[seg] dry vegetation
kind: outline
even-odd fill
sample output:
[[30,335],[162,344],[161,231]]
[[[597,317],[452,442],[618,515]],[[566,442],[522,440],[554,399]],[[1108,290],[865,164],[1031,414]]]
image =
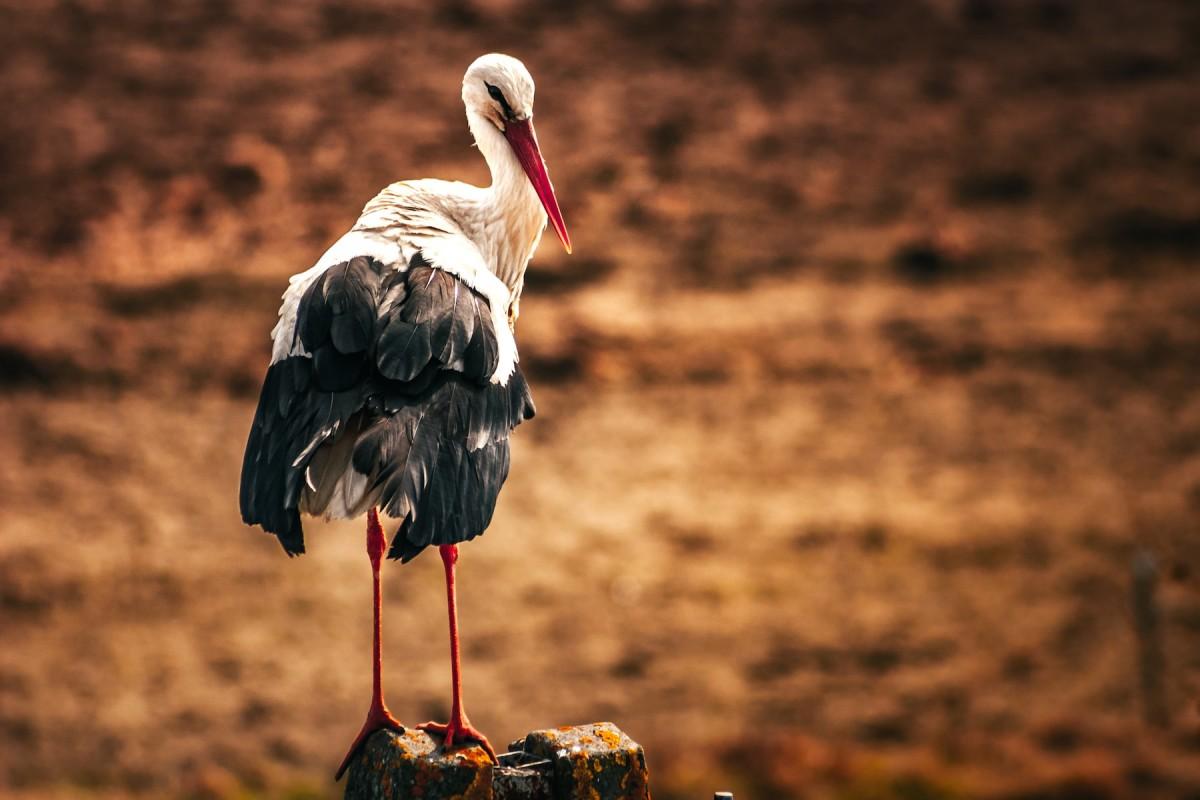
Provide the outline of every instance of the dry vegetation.
[[[742,798],[1179,797],[1200,795],[1200,102],[1200,8],[1187,2],[1089,3],[1050,0],[731,4],[632,0],[588,9],[508,0],[401,9],[391,2],[73,2],[6,3],[0,34],[0,794],[13,797],[301,797],[333,795],[329,774],[359,724],[368,694],[369,577],[359,524],[312,524],[309,556],[294,561],[236,517],[236,478],[279,293],[287,275],[309,265],[383,183],[423,175],[484,179],[456,97],[461,71],[478,52],[503,49],[525,59],[539,81],[539,131],[577,248],[569,259],[547,241],[529,278],[519,336],[541,413],[518,432],[513,473],[489,535],[465,548],[461,567],[468,709],[498,743],[545,725],[612,719],[648,748],[657,798],[699,798],[728,786]],[[440,564],[429,556],[386,574],[390,706],[408,722],[443,715],[449,697]],[[1129,575],[1137,552],[1155,556],[1164,726],[1146,725]]]

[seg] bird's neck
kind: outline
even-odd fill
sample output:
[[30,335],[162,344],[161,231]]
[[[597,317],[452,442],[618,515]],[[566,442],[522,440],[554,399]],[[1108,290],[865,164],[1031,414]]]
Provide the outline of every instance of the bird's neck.
[[523,283],[525,269],[547,223],[547,216],[533,188],[504,136],[487,119],[469,112],[468,117],[471,130],[490,170],[492,181],[483,193],[479,218],[482,224],[475,241],[490,267],[508,286],[516,301]]

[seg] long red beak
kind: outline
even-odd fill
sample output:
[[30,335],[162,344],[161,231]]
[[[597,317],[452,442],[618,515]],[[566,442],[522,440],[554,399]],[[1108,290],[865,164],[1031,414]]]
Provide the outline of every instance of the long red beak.
[[536,134],[531,121],[532,120],[510,121],[506,122],[504,134],[535,190],[547,213],[548,217],[567,253],[571,253],[572,248],[569,235],[564,221],[538,145]]

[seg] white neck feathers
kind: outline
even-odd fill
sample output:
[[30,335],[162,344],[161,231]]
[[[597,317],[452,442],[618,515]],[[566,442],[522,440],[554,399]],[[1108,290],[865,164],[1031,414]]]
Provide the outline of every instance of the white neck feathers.
[[526,266],[547,223],[547,216],[531,184],[503,134],[489,121],[473,111],[467,112],[470,129],[491,173],[491,185],[485,189],[480,211],[481,230],[476,242],[491,269],[516,295],[520,290]]

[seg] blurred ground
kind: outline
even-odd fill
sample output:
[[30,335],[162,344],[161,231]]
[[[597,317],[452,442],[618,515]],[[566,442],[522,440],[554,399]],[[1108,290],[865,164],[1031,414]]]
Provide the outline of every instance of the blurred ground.
[[[487,178],[467,134],[457,90],[463,69],[478,53],[502,49],[524,59],[539,82],[538,128],[577,250],[569,259],[548,238],[528,278],[519,333],[540,416],[517,432],[513,472],[489,535],[464,549],[461,572],[467,703],[473,720],[500,744],[534,728],[610,718],[647,747],[657,798],[699,798],[729,787],[740,797],[1194,797],[1200,795],[1200,277],[1200,7],[1184,2],[695,3],[637,0],[584,8],[503,0],[403,9],[391,2],[7,2],[0,19],[0,633],[0,794],[15,797],[304,797],[334,795],[329,775],[360,723],[369,692],[369,576],[359,524],[310,524],[308,557],[292,560],[236,516],[237,471],[285,277],[308,266],[378,188],[400,177]],[[385,573],[388,702],[406,722],[445,716],[449,693],[440,563],[431,556]],[[1165,726],[1147,726],[1129,581],[1136,553],[1151,553],[1159,571],[1157,602]]]

